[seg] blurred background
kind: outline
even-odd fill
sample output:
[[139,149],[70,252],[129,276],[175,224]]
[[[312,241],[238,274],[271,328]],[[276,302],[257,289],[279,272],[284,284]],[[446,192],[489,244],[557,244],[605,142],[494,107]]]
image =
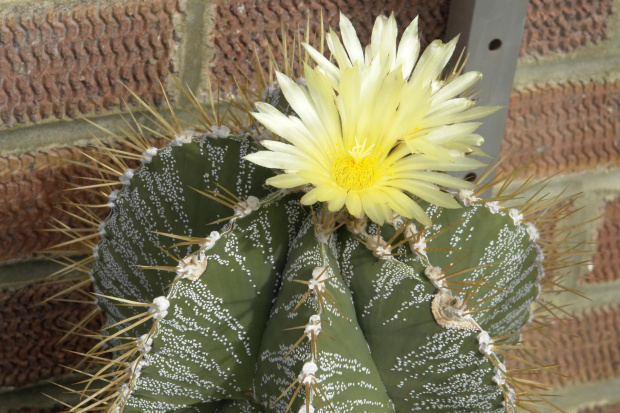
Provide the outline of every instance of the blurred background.
[[[324,25],[337,28],[339,9],[350,17],[365,45],[377,14],[395,12],[401,30],[418,15],[423,46],[446,34],[451,5],[449,0],[322,0],[318,1],[264,0],[0,0],[0,413],[60,412],[56,402],[41,395],[42,391],[61,398],[60,390],[47,382],[71,383],[71,369],[81,361],[79,354],[94,344],[86,337],[71,337],[58,344],[67,328],[93,309],[77,294],[64,302],[38,303],[63,289],[63,284],[48,284],[41,280],[58,266],[35,253],[62,241],[62,233],[41,231],[55,219],[75,227],[84,226],[76,210],[73,217],[57,210],[67,189],[88,171],[67,161],[83,161],[95,141],[82,115],[114,130],[123,113],[136,102],[118,81],[122,82],[146,101],[160,106],[164,101],[160,82],[180,111],[188,103],[168,74],[173,73],[207,104],[209,81],[222,96],[233,97],[237,94],[232,75],[243,81],[240,70],[251,77],[255,49],[263,67],[268,67],[268,43],[278,58],[282,36],[291,38],[310,21],[311,33],[319,27],[322,9]],[[553,401],[567,411],[582,413],[620,413],[620,168],[620,0],[531,0],[526,8],[525,23],[503,136],[484,137],[501,141],[501,156],[508,156],[501,168],[510,169],[536,159],[528,168],[529,174],[541,178],[556,175],[548,189],[555,194],[568,186],[568,193],[584,192],[570,223],[578,224],[604,213],[604,218],[584,226],[578,240],[592,244],[591,265],[573,270],[567,283],[590,298],[573,300],[558,328],[545,333],[555,344],[537,354],[547,364],[558,364],[560,375],[542,374],[532,378],[552,384],[552,393],[565,396]],[[83,193],[82,200],[96,202],[97,194]],[[98,328],[96,319],[88,328]]]

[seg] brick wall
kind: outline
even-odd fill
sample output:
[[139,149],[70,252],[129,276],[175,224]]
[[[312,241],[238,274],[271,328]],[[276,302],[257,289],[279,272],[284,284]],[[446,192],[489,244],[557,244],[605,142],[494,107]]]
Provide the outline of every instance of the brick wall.
[[[171,72],[196,92],[201,92],[201,73],[207,73],[213,50],[206,41],[213,28],[212,9],[207,0],[54,0],[48,1],[25,0],[0,3],[0,412],[42,412],[63,411],[42,392],[63,399],[64,390],[49,384],[48,379],[65,384],[74,382],[70,369],[79,365],[81,358],[78,354],[66,351],[83,352],[93,347],[92,339],[73,335],[59,343],[68,329],[95,308],[77,292],[70,294],[67,302],[41,302],[62,290],[64,284],[48,284],[42,279],[59,268],[56,264],[37,258],[36,253],[63,240],[60,234],[42,231],[55,220],[61,225],[83,228],[89,225],[80,218],[81,213],[73,207],[74,218],[57,209],[68,194],[64,191],[92,173],[70,162],[84,161],[93,148],[92,128],[79,117],[85,116],[113,130],[119,130],[122,115],[128,105],[135,107],[136,99],[128,92],[129,88],[146,102],[159,105],[163,102],[163,88],[178,106],[186,104],[169,77]],[[79,202],[100,203],[101,199],[96,193],[80,193]],[[101,317],[94,317],[86,328],[96,332],[102,323]],[[102,208],[99,216],[104,217],[108,212]]]
[[620,255],[620,171],[620,116],[619,109],[620,18],[617,12],[620,2],[609,0],[592,1],[582,0],[560,1],[530,0],[518,67],[510,103],[501,155],[507,155],[506,169],[539,157],[528,170],[531,174],[540,177],[557,175],[549,188],[554,193],[567,187],[570,192],[584,192],[577,206],[583,208],[572,217],[569,226],[603,214],[603,218],[584,227],[577,240],[589,243],[592,247],[591,265],[575,270],[569,285],[587,295],[590,300],[581,299],[568,310],[575,318],[565,318],[556,328],[543,336],[534,332],[528,335],[544,348],[536,354],[548,365],[558,365],[559,375],[542,373],[536,378],[556,386],[554,392],[563,396],[556,403],[570,412],[620,412],[620,397],[617,391],[620,386],[620,279],[617,267]]
[[131,0],[118,3],[110,2],[75,4],[55,4],[47,6],[27,5],[4,11],[0,30],[0,53],[3,57],[0,67],[3,74],[0,95],[2,124],[10,126],[16,123],[38,122],[51,117],[60,119],[94,111],[99,112],[117,107],[130,95],[120,83],[124,83],[146,100],[156,102],[163,98],[159,84],[174,67],[173,53],[179,36],[174,30],[175,16],[181,11],[176,0],[156,0],[149,2]]
[[[186,103],[167,75],[172,72],[200,96],[204,96],[207,76],[225,93],[235,93],[229,77],[239,68],[252,71],[247,55],[257,49],[262,62],[267,61],[267,44],[276,49],[276,33],[281,26],[290,38],[310,17],[311,27],[318,27],[321,8],[326,23],[336,25],[339,8],[349,15],[366,42],[376,13],[395,11],[401,28],[419,13],[423,43],[442,36],[446,27],[450,1],[342,0],[299,1],[287,0],[101,0],[84,2],[75,0],[24,0],[0,3],[0,339],[0,412],[52,411],[54,403],[38,396],[43,391],[53,393],[44,380],[68,380],[66,367],[77,365],[79,357],[61,352],[55,344],[72,315],[91,309],[87,304],[72,303],[34,306],[59,288],[41,284],[41,278],[55,269],[54,264],[34,259],[34,253],[61,240],[57,234],[39,232],[53,217],[73,226],[85,225],[81,220],[59,214],[56,208],[65,189],[85,171],[65,161],[83,159],[93,142],[86,124],[77,118],[84,115],[114,130],[126,105],[135,103],[119,80],[147,101],[162,103],[161,83],[179,108]],[[620,90],[620,0],[530,0],[502,151],[509,155],[505,165],[510,168],[538,156],[529,171],[538,177],[559,174],[549,190],[585,192],[580,209],[572,218],[576,223],[606,212],[605,218],[586,226],[580,240],[593,243],[592,266],[574,274],[588,276],[570,282],[592,299],[579,301],[573,309],[575,320],[566,320],[561,331],[548,335],[555,345],[540,355],[550,364],[561,364],[560,372],[568,375],[541,377],[559,388],[555,391],[566,396],[557,403],[573,413],[619,412],[620,353],[618,349],[620,286],[616,264],[620,264],[620,122],[618,94]],[[88,347],[87,339],[63,344],[79,351]],[[96,201],[96,194],[83,194],[83,200]]]

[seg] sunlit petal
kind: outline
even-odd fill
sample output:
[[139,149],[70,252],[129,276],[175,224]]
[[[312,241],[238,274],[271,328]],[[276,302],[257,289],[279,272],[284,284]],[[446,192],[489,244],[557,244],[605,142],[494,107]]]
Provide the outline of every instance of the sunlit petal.
[[335,81],[338,82],[340,77],[340,71],[336,65],[335,65],[319,52],[311,46],[306,43],[302,43],[304,47],[310,56],[319,66],[323,71]]
[[361,216],[363,211],[360,197],[357,191],[349,191],[346,200],[346,206],[350,214],[357,217]]
[[298,157],[284,153],[276,153],[269,151],[259,151],[245,156],[244,159],[245,159],[258,165],[270,168],[296,170],[300,165],[300,160]]
[[419,54],[420,48],[418,29],[418,17],[416,17],[410,24],[404,32],[399,45],[398,48],[396,60],[396,65],[401,66],[402,70],[403,78],[408,78],[412,71]]
[[347,52],[351,62],[354,63],[359,61],[363,64],[364,58],[363,50],[355,30],[351,22],[344,14],[340,13],[340,28],[343,41]]
[[468,72],[461,75],[440,89],[433,95],[432,100],[433,105],[455,97],[473,87],[474,84],[482,78],[482,73],[473,71],[472,72]]
[[294,173],[287,173],[283,174],[277,175],[267,179],[266,183],[275,187],[280,188],[285,188],[287,189],[296,187],[307,184],[307,181]]
[[353,66],[340,40],[334,31],[330,29],[330,33],[327,34],[327,44],[329,49],[336,60],[340,69]]

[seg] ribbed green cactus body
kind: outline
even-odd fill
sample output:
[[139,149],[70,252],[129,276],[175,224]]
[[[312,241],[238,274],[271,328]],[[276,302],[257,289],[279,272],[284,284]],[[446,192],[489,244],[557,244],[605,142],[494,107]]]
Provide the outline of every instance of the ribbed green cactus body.
[[252,389],[257,353],[277,288],[281,269],[285,263],[290,233],[296,233],[295,222],[288,222],[288,213],[299,212],[299,201],[290,195],[265,206],[254,214],[235,222],[234,230],[222,231],[221,237],[208,252],[208,263],[205,272],[196,281],[180,280],[174,284],[167,295],[170,305],[167,316],[160,320],[152,337],[153,348],[148,355],[148,363],[162,368],[147,368],[142,371],[134,398],[130,398],[128,405],[142,411],[151,409],[161,411],[174,407],[215,400],[248,398],[245,394]]
[[[515,221],[510,215],[510,210],[503,210],[493,213],[491,209],[483,205],[475,205],[461,210],[442,210],[434,208],[436,219],[427,237],[431,237],[445,228],[452,227],[428,243],[428,259],[433,265],[443,268],[447,267],[452,260],[463,260],[458,268],[479,268],[454,277],[454,281],[464,282],[485,279],[485,285],[493,288],[468,289],[473,293],[473,303],[494,297],[480,306],[481,311],[476,313],[475,320],[482,328],[492,336],[506,335],[517,332],[530,318],[530,305],[539,293],[539,278],[544,275],[541,267],[542,255],[540,247],[533,241],[526,225]],[[460,255],[457,259],[458,251],[438,251],[431,248],[442,246],[460,250]],[[462,298],[464,294],[454,293]]]
[[[262,184],[271,172],[244,161],[241,157],[252,150],[249,139],[202,136],[189,143],[173,143],[135,171],[117,197],[104,227],[105,235],[97,249],[93,276],[100,306],[108,315],[108,326],[145,312],[145,307],[124,305],[108,296],[151,304],[158,296],[167,304],[145,322],[128,321],[110,329],[109,334],[127,328],[121,336],[138,339],[140,365],[130,363],[124,388],[118,390],[126,412],[267,412],[304,411],[307,402],[318,412],[398,412],[421,411],[444,412],[503,412],[505,385],[499,367],[503,357],[485,351],[482,330],[493,336],[514,334],[528,319],[530,303],[538,296],[539,250],[525,227],[506,212],[494,210],[482,204],[454,210],[425,206],[434,226],[424,230],[400,218],[380,229],[374,224],[348,223],[330,233],[315,223],[322,219],[320,208],[301,207],[298,194],[270,193]],[[455,302],[478,303],[465,324],[451,320],[442,324],[433,309],[433,300],[444,293]],[[222,187],[237,195],[242,202],[254,195],[262,202],[237,218],[207,225],[240,212],[197,193],[191,188],[221,191]],[[199,270],[184,278],[177,272],[140,267],[177,267],[179,260],[197,257],[198,245],[169,247],[177,241],[158,233],[204,238]],[[448,277],[434,284],[427,273],[431,267],[446,271]],[[391,249],[378,251],[374,240],[389,241],[397,230]],[[415,253],[416,232],[423,235],[424,247]]]
[[[325,242],[318,242],[311,219],[307,218],[297,238],[292,246],[278,297],[267,325],[261,348],[256,381],[256,391],[261,400],[273,406],[273,411],[282,412],[286,410],[290,397],[282,398],[278,403],[272,404],[302,372],[304,364],[312,359],[309,341],[305,339],[288,357],[284,357],[293,345],[303,334],[304,330],[281,330],[287,328],[307,325],[311,316],[320,315],[321,326],[325,333],[317,336],[318,356],[314,361],[319,368],[315,375],[318,383],[335,411],[385,412],[394,411],[391,401],[385,390],[379,373],[358,323],[351,293],[340,273],[338,264],[339,244],[334,234]],[[320,312],[321,303],[313,293],[295,310],[297,304],[309,290],[307,285],[295,281],[309,281],[314,271],[321,272],[324,267],[325,288],[329,291],[323,300],[324,312]],[[305,401],[303,397],[298,397],[293,404],[293,411],[298,411]],[[314,396],[312,404],[318,409],[321,405],[320,397]]]
[[368,250],[351,234],[346,234],[342,257],[343,274],[347,275],[355,300],[357,317],[390,396],[396,406],[396,411],[431,411],[442,412],[475,411],[474,406],[483,411],[495,411],[503,400],[501,391],[493,381],[494,367],[478,349],[477,330],[441,327],[434,318],[430,306],[436,290],[424,275],[425,266],[405,245],[396,252],[404,254],[393,259],[378,260],[368,256]]
[[[104,295],[139,301],[164,295],[175,274],[170,272],[138,268],[142,266],[176,266],[177,262],[159,247],[172,245],[170,239],[155,232],[179,234],[198,237],[205,237],[222,226],[207,226],[210,222],[232,215],[230,209],[201,195],[192,189],[216,189],[218,184],[234,191],[240,196],[254,195],[261,198],[270,192],[264,188],[264,180],[271,175],[269,171],[242,160],[242,156],[252,151],[252,143],[247,139],[224,139],[202,138],[179,146],[174,142],[158,152],[152,160],[126,176],[133,176],[117,195],[110,199],[111,213],[100,228],[102,239],[95,251],[94,283],[96,290]],[[110,325],[136,314],[143,309],[118,305],[104,297],[99,297],[98,304],[106,313]],[[196,248],[184,246],[172,248],[169,252],[184,258]],[[134,333],[145,334],[150,326],[138,325]]]
[[[258,404],[242,400],[225,400],[217,402],[210,402],[202,403],[188,407],[172,410],[175,413],[264,413],[263,408]],[[125,411],[130,411],[133,409],[125,408]]]

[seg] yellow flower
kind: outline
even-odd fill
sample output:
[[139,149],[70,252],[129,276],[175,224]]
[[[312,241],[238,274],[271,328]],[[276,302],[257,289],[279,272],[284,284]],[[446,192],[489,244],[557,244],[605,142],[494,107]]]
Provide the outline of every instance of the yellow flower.
[[285,141],[262,141],[267,150],[248,155],[246,159],[266,167],[280,169],[284,172],[271,178],[266,182],[281,189],[311,184],[312,189],[303,196],[301,203],[309,205],[318,201],[327,202],[329,211],[337,211],[344,207],[353,215],[360,217],[366,214],[373,222],[381,223],[392,218],[394,212],[428,225],[430,220],[411,195],[442,207],[457,208],[459,204],[439,187],[470,190],[471,184],[438,171],[461,171],[479,167],[483,164],[465,156],[482,143],[482,137],[473,133],[480,124],[468,122],[495,112],[495,107],[468,108],[474,104],[470,99],[458,96],[469,89],[481,76],[475,72],[466,73],[446,83],[439,77],[455,49],[456,39],[446,44],[436,41],[430,44],[419,59],[417,19],[408,27],[397,48],[397,29],[394,17],[377,17],[370,42],[364,53],[350,20],[341,14],[340,26],[344,46],[333,31],[327,35],[328,46],[337,64],[332,63],[310,46],[305,45],[317,67],[304,66],[305,85],[301,85],[278,72],[277,79],[285,98],[297,115],[288,117],[267,103],[257,102],[254,118]]

